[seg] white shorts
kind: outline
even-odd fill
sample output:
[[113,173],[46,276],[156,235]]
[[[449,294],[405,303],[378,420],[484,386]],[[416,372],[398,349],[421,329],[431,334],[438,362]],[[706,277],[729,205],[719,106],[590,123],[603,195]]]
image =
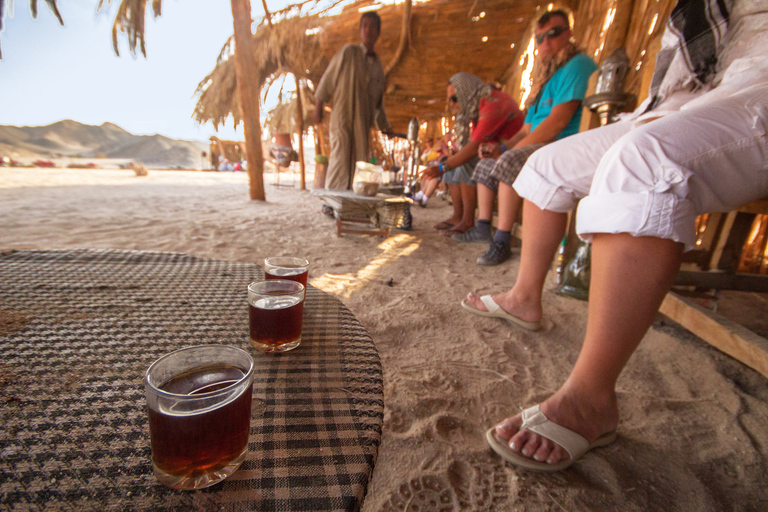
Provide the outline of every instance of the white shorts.
[[635,236],[652,236],[682,242],[687,251],[695,247],[695,217],[704,213],[732,210],[750,201],[768,196],[768,145],[765,138],[768,127],[768,85],[757,85],[718,101],[673,113],[635,128],[632,121],[623,121],[568,137],[548,145],[531,155],[513,186],[518,194],[543,209],[559,212],[570,211],[579,203],[576,229],[582,239],[590,242],[593,233],[629,233]]

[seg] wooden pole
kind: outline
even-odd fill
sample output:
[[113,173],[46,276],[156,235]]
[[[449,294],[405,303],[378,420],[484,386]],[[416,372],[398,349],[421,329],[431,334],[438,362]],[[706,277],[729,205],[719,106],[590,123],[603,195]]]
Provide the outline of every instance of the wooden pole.
[[267,7],[266,0],[262,0],[262,2],[263,8],[265,12],[265,16],[267,19],[270,30],[273,26],[273,25],[271,21],[271,15]]
[[298,76],[294,75],[294,79],[296,84],[297,98],[297,111],[298,118],[297,122],[299,134],[299,149],[300,181],[300,190],[306,190],[306,174],[304,154],[304,145],[303,136],[304,132],[303,113],[303,104],[300,80]]
[[408,50],[411,40],[411,22],[412,0],[406,0],[403,6],[403,16],[400,40],[395,56],[385,70],[385,80],[394,68],[398,65],[406,51]]
[[248,162],[249,192],[251,200],[266,200],[263,179],[263,172],[264,164],[261,140],[260,110],[259,95],[261,82],[253,57],[254,53],[251,27],[252,21],[250,0],[231,0],[234,30],[235,48],[235,67],[237,90],[240,100],[246,150]]

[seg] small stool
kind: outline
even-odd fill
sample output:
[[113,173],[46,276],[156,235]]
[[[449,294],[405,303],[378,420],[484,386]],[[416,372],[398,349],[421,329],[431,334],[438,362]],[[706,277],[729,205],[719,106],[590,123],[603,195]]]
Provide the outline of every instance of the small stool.
[[389,229],[403,227],[407,216],[410,212],[411,199],[400,196],[393,196],[380,193],[372,197],[359,195],[350,190],[316,189],[311,193],[319,197],[329,206],[333,208],[336,221],[337,237],[344,233],[365,234],[386,237],[391,233]]

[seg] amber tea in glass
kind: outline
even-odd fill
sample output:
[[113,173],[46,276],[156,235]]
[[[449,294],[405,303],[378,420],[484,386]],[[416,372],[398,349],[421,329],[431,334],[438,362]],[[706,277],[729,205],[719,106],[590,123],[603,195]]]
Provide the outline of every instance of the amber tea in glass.
[[163,356],[148,368],[145,378],[145,390],[147,400],[153,468],[156,477],[163,484],[176,489],[191,490],[210,486],[226,478],[236,470],[246,457],[250,425],[253,375],[253,360],[247,352],[234,347],[214,345],[185,348]]
[[258,350],[268,353],[285,352],[298,347],[301,342],[302,321],[305,292],[304,286],[299,282],[281,279],[250,283],[248,288],[249,330],[251,345]]
[[307,283],[309,262],[306,259],[294,257],[271,257],[265,259],[264,271],[265,273],[265,279],[269,280],[274,279],[283,279],[296,281],[302,284],[306,289]]

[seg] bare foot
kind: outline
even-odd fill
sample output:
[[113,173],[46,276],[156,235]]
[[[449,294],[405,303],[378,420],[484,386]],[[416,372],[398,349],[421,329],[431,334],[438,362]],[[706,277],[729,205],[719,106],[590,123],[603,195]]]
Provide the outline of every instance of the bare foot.
[[[549,420],[582,436],[591,444],[601,436],[616,429],[618,422],[618,409],[615,394],[612,389],[608,394],[594,393],[585,394],[575,393],[567,382],[559,391],[541,404],[541,410]],[[519,430],[522,423],[522,414],[503,420],[496,428],[496,433],[503,438],[508,440],[510,449],[520,454],[538,461],[553,464],[570,458],[568,452],[559,445],[529,430]]]
[[433,226],[434,229],[441,230],[451,229],[456,224],[461,220],[459,219],[455,219],[451,218],[451,219],[446,220],[438,223]]
[[474,224],[470,224],[462,221],[457,222],[452,228],[452,230],[462,233],[470,229],[474,226]]
[[[533,323],[541,321],[542,315],[542,310],[540,301],[526,301],[517,299],[513,293],[514,289],[505,293],[494,295],[491,297],[504,311],[524,321]],[[487,311],[487,308],[480,298],[471,292],[467,296],[467,301],[480,311]]]

